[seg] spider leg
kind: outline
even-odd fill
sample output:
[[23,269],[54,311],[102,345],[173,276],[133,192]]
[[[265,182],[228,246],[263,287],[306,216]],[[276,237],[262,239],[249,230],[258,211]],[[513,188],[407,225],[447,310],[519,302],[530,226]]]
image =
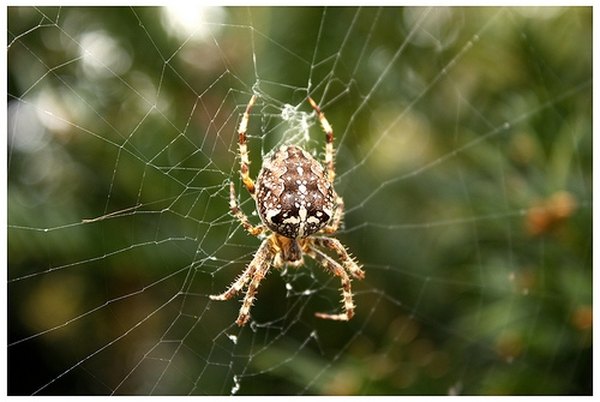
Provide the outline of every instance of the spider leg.
[[334,275],[340,278],[342,286],[342,301],[344,308],[344,313],[336,314],[330,314],[317,312],[315,314],[318,318],[342,321],[348,321],[354,316],[354,306],[351,288],[351,280],[347,273],[341,265],[319,249],[312,246],[306,254],[311,257],[326,268]]
[[325,160],[325,164],[327,168],[329,182],[333,183],[335,176],[334,162],[333,135],[333,130],[330,124],[323,113],[320,108],[313,99],[309,95],[308,101],[317,114],[323,130],[325,131],[326,137]]
[[346,270],[356,279],[364,279],[365,273],[358,264],[348,253],[345,248],[340,241],[334,238],[322,237],[318,237],[313,240],[317,246],[323,247],[329,249],[333,251],[337,254]]
[[240,173],[245,186],[253,198],[255,197],[255,185],[249,174],[249,163],[250,165],[246,140],[247,140],[246,134],[247,130],[250,112],[256,100],[257,96],[253,95],[247,105],[238,129],[239,138],[238,140],[240,159]]
[[256,266],[252,264],[249,264],[246,270],[231,284],[229,288],[222,293],[217,295],[211,295],[208,297],[212,300],[221,301],[225,301],[230,299],[233,297],[243,289],[253,276]]
[[337,207],[335,210],[333,217],[330,223],[322,229],[322,232],[326,234],[332,234],[338,231],[341,223],[344,211],[344,202],[342,197],[338,195],[336,199]]
[[261,242],[261,245],[247,268],[230,286],[225,292],[217,295],[209,295],[210,299],[220,301],[229,300],[238,293],[250,282],[236,321],[239,326],[245,325],[249,318],[249,312],[253,302],[256,292],[261,280],[264,278],[269,269],[272,260],[276,251],[272,244],[271,238]]
[[255,267],[253,271],[252,279],[249,284],[243,301],[239,313],[236,323],[240,327],[246,324],[250,317],[249,313],[251,308],[259,285],[262,280],[267,274],[274,256],[277,253],[271,237],[263,242],[250,264]]
[[250,223],[249,219],[245,213],[241,210],[237,200],[234,183],[230,181],[230,210],[233,216],[237,218],[241,223],[245,230],[249,232],[252,236],[259,236],[265,229],[263,225],[261,224],[255,226]]

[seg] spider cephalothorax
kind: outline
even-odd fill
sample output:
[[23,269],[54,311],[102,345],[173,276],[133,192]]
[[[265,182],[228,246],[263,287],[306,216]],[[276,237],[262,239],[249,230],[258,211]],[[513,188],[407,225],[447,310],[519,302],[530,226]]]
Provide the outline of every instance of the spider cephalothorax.
[[[245,271],[223,294],[209,296],[214,300],[228,300],[247,286],[247,291],[236,323],[241,326],[245,325],[258,287],[272,264],[277,267],[287,264],[302,266],[304,254],[314,259],[335,275],[341,278],[345,313],[339,314],[315,313],[320,318],[339,320],[349,320],[355,314],[349,274],[358,279],[364,278],[364,273],[360,267],[349,255],[342,244],[337,239],[323,236],[337,232],[343,213],[343,200],[334,192],[333,183],[335,175],[333,159],[333,130],[317,104],[309,96],[308,101],[316,112],[326,135],[325,168],[311,155],[299,146],[285,145],[266,157],[255,184],[248,172],[249,161],[246,140],[246,133],[250,111],[256,100],[254,95],[248,103],[238,130],[239,136],[240,170],[243,183],[255,201],[262,224],[254,227],[238,206],[233,182],[230,183],[230,210],[250,234],[258,236],[268,229],[272,232],[263,242]],[[323,248],[333,251],[338,257],[341,264],[325,252]]]

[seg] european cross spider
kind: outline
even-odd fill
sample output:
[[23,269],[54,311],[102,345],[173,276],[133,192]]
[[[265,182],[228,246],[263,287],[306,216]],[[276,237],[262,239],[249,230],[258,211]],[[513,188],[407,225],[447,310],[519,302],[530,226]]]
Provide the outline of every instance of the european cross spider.
[[[247,285],[247,290],[236,323],[240,326],[245,325],[259,285],[272,264],[278,268],[286,264],[300,267],[303,263],[303,254],[311,257],[341,280],[344,312],[339,314],[315,313],[318,318],[348,321],[354,314],[354,307],[350,275],[357,279],[363,279],[365,274],[359,265],[348,253],[339,240],[325,236],[334,234],[338,229],[343,216],[344,200],[336,194],[333,185],[335,175],[334,164],[333,130],[319,106],[308,96],[308,101],[316,113],[326,136],[324,168],[313,156],[297,145],[284,145],[266,157],[255,184],[249,175],[249,160],[246,139],[249,115],[257,98],[254,94],[247,105],[238,129],[239,139],[240,173],[244,185],[256,202],[257,210],[262,223],[254,227],[238,205],[233,182],[230,183],[230,211],[251,235],[258,236],[267,230],[272,232],[261,244],[246,270],[222,294],[209,296],[213,300],[229,300]],[[339,263],[322,249],[331,250],[338,256]]]

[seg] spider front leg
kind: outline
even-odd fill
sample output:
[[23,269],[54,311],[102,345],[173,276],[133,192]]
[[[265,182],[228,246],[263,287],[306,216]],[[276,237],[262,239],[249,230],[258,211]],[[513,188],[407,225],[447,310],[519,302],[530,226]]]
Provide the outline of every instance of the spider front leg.
[[248,288],[238,315],[236,322],[238,326],[244,326],[250,318],[249,313],[253,303],[258,286],[269,270],[270,266],[276,251],[272,238],[264,240],[244,273],[224,292],[218,295],[214,295],[208,296],[213,300],[217,300],[221,301],[230,299],[240,291],[249,283]]
[[342,321],[348,321],[354,316],[354,306],[351,285],[351,280],[347,273],[342,266],[326,254],[316,248],[311,247],[307,254],[327,269],[334,275],[340,278],[342,286],[342,301],[344,308],[344,313],[337,314],[315,313],[318,318]]
[[340,241],[334,238],[323,237],[319,237],[314,239],[316,245],[327,248],[333,251],[337,254],[345,268],[351,275],[357,279],[364,279],[365,273],[357,263],[348,253],[345,248]]
[[229,288],[222,293],[217,295],[210,295],[209,298],[216,301],[225,301],[230,299],[242,290],[251,279],[257,266],[253,264],[249,264],[246,270],[231,284]]

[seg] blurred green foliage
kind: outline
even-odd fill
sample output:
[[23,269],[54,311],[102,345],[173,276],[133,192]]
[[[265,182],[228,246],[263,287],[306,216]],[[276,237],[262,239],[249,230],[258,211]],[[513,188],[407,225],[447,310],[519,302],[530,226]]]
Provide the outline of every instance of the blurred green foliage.
[[[591,96],[592,8],[204,8],[204,19],[186,32],[161,8],[8,8],[8,390],[10,394],[228,394],[233,390],[243,394],[592,394]],[[251,170],[256,175],[262,155],[284,140],[299,137],[280,116],[285,104],[299,105],[298,116],[311,111],[303,101],[308,91],[319,101],[336,132],[338,188],[346,203],[345,227],[337,236],[364,265],[368,278],[353,282],[358,315],[348,324],[314,319],[313,312],[338,310],[339,283],[310,260],[303,269],[271,274],[263,283],[252,311],[255,324],[239,330],[233,323],[240,303],[210,303],[206,295],[221,291],[249,262],[260,241],[245,234],[228,214],[228,181],[237,179],[236,124],[252,92],[261,94],[250,123]],[[323,136],[314,123],[305,146],[321,153]],[[254,220],[252,200],[242,192],[242,207]],[[177,16],[194,17],[194,9]]]

